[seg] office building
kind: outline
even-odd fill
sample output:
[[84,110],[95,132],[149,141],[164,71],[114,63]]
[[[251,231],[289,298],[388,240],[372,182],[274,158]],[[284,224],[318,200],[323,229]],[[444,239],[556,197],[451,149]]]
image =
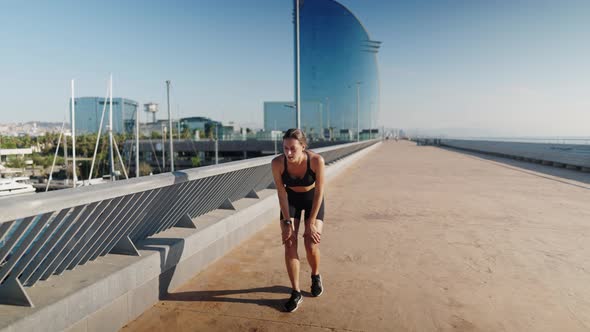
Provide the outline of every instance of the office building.
[[379,93],[380,86],[377,59],[377,53],[381,43],[371,39],[367,30],[351,11],[334,0],[300,0],[300,78],[301,100],[301,128],[313,136],[332,127],[332,132],[337,133],[342,129],[350,129],[356,137],[358,123],[359,131],[376,127],[378,122],[380,98]]
[[[75,120],[76,134],[84,134],[97,133],[101,122],[101,117],[104,111],[103,127],[102,132],[105,133],[109,122],[109,113],[110,105],[109,100],[101,97],[80,97],[75,99]],[[113,118],[113,133],[134,133],[135,125],[135,118],[137,110],[139,104],[135,101],[124,98],[113,98],[112,104]],[[71,120],[71,104],[70,102],[70,122]]]

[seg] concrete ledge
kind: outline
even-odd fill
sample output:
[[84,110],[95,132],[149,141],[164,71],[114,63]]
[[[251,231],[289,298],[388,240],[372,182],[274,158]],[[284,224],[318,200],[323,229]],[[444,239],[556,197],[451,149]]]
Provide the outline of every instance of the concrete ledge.
[[452,148],[493,155],[508,155],[517,160],[523,160],[529,162],[538,163],[539,161],[544,165],[552,165],[556,167],[562,168],[566,167],[574,169],[573,166],[577,169],[584,167],[589,168],[590,145],[584,144],[566,144],[544,143],[517,142],[485,140],[441,139],[441,145]]
[[[56,276],[27,289],[36,304],[35,308],[0,305],[0,331],[12,332],[31,331],[117,331],[129,321],[134,319],[159,300],[161,296],[183,284],[209,265],[278,217],[278,201],[275,190],[267,189],[257,193],[260,198],[245,198],[232,203],[237,210],[217,210],[194,219],[196,229],[182,228],[172,228],[137,244],[142,256],[107,255],[77,268],[75,272]],[[377,147],[378,143],[338,161],[325,168],[328,181],[345,170],[350,165]]]

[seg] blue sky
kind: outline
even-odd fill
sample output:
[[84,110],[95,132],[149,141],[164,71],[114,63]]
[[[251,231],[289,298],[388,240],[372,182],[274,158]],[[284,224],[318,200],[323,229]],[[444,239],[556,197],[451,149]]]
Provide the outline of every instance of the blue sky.
[[[165,80],[172,80],[172,110],[182,116],[203,115],[227,121],[232,120],[251,126],[261,126],[263,100],[291,100],[293,92],[291,0],[138,1],[0,1],[0,69],[1,123],[36,120],[60,121],[66,116],[70,79],[76,79],[77,96],[104,96],[109,72],[114,74],[114,96],[124,96],[143,103],[153,101],[165,106]],[[455,133],[477,133],[484,135],[588,136],[590,119],[590,1],[415,1],[341,0],[364,24],[373,39],[384,42],[379,54],[382,86],[381,124],[386,126]]]

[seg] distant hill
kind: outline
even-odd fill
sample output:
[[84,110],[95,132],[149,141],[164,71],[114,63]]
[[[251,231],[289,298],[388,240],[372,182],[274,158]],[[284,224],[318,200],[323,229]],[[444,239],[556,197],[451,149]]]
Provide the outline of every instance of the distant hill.
[[[34,136],[46,133],[47,132],[55,132],[60,131],[62,124],[61,122],[34,121],[27,121],[29,122],[9,123],[0,123],[0,135],[16,136],[17,135],[30,135]],[[65,123],[64,127],[69,129],[69,124]]]

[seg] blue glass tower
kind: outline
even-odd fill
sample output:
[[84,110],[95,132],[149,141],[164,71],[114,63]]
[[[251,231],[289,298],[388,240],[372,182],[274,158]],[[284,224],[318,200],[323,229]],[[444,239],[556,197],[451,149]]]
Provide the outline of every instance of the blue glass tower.
[[355,133],[362,130],[376,127],[379,112],[380,98],[379,92],[380,88],[377,55],[380,43],[371,39],[366,29],[350,10],[333,0],[300,0],[300,53],[301,127],[308,135],[316,136],[330,128],[336,133],[343,129],[349,129]]

